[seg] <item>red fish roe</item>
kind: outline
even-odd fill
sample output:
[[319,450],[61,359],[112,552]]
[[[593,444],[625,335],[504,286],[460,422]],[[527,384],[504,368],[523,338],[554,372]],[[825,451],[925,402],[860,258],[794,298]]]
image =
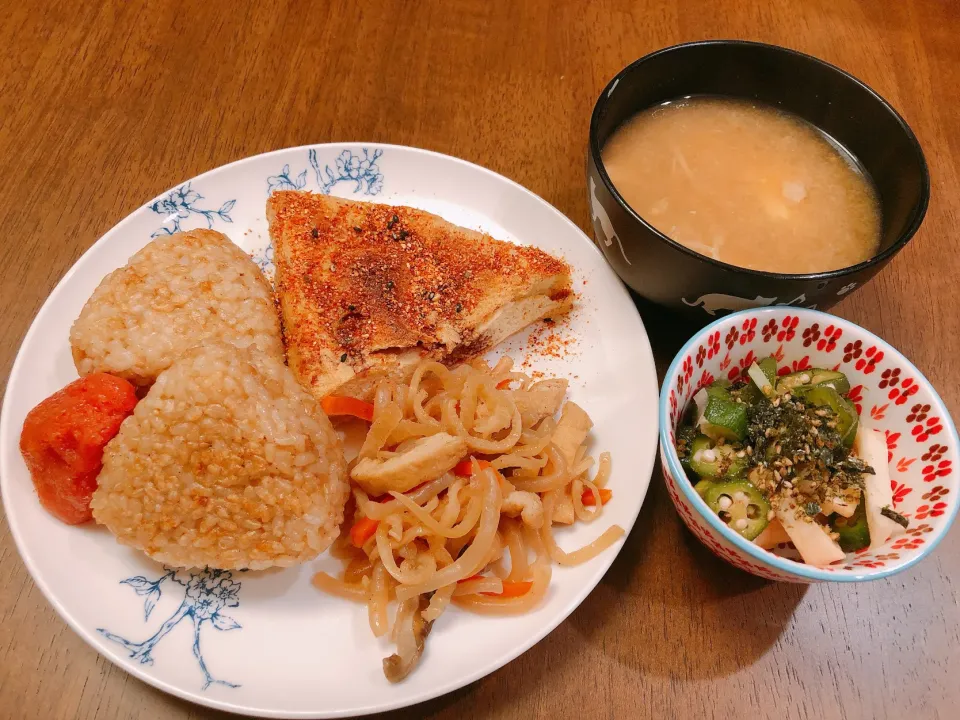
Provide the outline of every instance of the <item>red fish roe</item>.
[[75,381],[44,400],[30,411],[25,420],[20,441],[20,449],[33,480],[40,502],[47,511],[67,524],[79,524],[91,520],[90,499],[97,486],[104,446],[117,434],[124,419],[131,414],[137,402],[136,391],[128,381],[104,373],[95,373]]

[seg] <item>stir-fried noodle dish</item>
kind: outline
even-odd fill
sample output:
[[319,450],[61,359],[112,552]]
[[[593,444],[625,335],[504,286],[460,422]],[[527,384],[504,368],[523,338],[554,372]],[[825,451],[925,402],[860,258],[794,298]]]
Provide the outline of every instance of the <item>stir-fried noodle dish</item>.
[[607,487],[611,468],[610,453],[602,452],[596,461],[586,452],[591,421],[587,413],[573,402],[565,402],[567,382],[561,379],[538,380],[513,368],[512,360],[504,356],[493,368],[481,359],[452,368],[436,362],[421,362],[407,384],[383,380],[376,390],[370,427],[351,466],[353,488],[342,533],[331,551],[346,564],[340,577],[318,572],[313,581],[320,589],[367,604],[371,632],[396,642],[396,652],[382,662],[385,676],[399,682],[417,665],[433,623],[452,605],[481,614],[516,614],[530,611],[543,601],[550,585],[553,564],[574,565],[590,560],[621,538],[624,529],[611,525],[591,544],[570,553],[560,549],[554,538],[553,526],[596,521],[613,492]]

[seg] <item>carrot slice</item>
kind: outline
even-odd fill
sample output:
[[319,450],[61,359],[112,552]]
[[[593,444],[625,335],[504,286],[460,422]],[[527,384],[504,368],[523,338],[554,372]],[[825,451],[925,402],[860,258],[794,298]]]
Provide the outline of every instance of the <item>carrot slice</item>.
[[[473,474],[473,457],[471,456],[459,462],[454,468],[454,474],[460,477],[470,478]],[[491,463],[485,460],[478,459],[477,462],[481,470],[491,467]]]
[[[459,462],[453,469],[454,474],[460,477],[468,478],[473,476],[472,467],[473,469],[472,460],[475,459],[471,456]],[[476,459],[481,471],[492,467],[491,462],[481,459]],[[497,470],[495,472],[502,488],[505,481],[504,476]]]
[[[582,504],[585,506],[596,506],[596,499],[592,491],[588,488],[582,492]],[[599,488],[600,500],[602,505],[607,504],[612,497],[612,490],[605,488]]]
[[484,576],[480,574],[475,574],[475,575],[459,580],[458,583],[462,583],[483,578]]
[[328,416],[350,415],[362,419],[369,422],[373,421],[374,407],[372,404],[354,398],[342,396],[328,396],[321,401],[321,407]]
[[350,531],[350,536],[352,544],[356,547],[360,548],[373,536],[377,529],[380,521],[370,518],[362,518],[353,525]]
[[517,582],[503,581],[503,591],[500,593],[481,593],[484,595],[502,598],[515,598],[525,595],[531,588],[533,583],[530,581],[521,581]]
[[496,386],[496,389],[502,390],[508,388],[512,380],[508,378],[500,381]]

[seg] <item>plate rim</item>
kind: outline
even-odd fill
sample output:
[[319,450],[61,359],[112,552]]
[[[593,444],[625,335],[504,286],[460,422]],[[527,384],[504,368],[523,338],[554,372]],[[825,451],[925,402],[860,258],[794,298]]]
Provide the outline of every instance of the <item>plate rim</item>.
[[[0,497],[9,529],[18,553],[32,580],[60,618],[93,650],[124,672],[159,690],[197,705],[251,717],[313,719],[353,717],[411,707],[454,692],[495,672],[526,652],[562,624],[600,583],[624,547],[648,495],[657,457],[659,430],[659,413],[653,412],[649,427],[636,428],[637,442],[649,446],[648,467],[638,475],[648,477],[648,482],[614,552],[603,556],[594,580],[585,583],[558,614],[494,660],[443,685],[433,687],[413,697],[350,709],[288,711],[249,707],[183,689],[145,671],[100,641],[98,636],[80,624],[54,595],[35,566],[17,522],[11,513],[6,490],[9,458],[5,450],[6,444],[0,441]],[[11,395],[7,390],[20,375],[27,360],[22,350],[39,330],[41,322],[51,310],[53,300],[95,249],[131,222],[137,214],[154,202],[188,182],[198,182],[209,176],[242,164],[269,157],[299,151],[363,146],[425,154],[485,174],[536,201],[552,212],[588,245],[601,261],[618,287],[622,297],[634,310],[634,317],[641,335],[642,351],[654,373],[651,388],[658,404],[660,387],[656,375],[656,364],[646,327],[626,288],[606,262],[601,251],[583,230],[561,211],[536,193],[501,173],[464,159],[420,147],[378,142],[342,141],[291,146],[239,158],[182,181],[138,206],[113,225],[83,252],[54,286],[35,315],[19,346],[6,383],[0,415],[0,439],[7,437],[10,431]]]

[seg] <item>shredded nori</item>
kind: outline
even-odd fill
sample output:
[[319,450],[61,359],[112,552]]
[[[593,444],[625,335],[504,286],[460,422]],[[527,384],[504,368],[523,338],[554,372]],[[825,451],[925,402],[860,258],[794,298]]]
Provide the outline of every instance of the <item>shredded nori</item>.
[[827,425],[827,421],[833,419],[833,414],[828,409],[826,415],[816,415],[817,410],[824,409],[809,407],[799,400],[788,400],[775,404],[768,402],[758,402],[748,408],[748,438],[756,453],[764,455],[768,447],[781,447],[777,454],[795,461],[814,458],[829,466],[846,458],[839,433]]
[[894,510],[890,506],[886,506],[881,509],[881,514],[897,523],[906,529],[910,523],[907,518]]
[[838,486],[842,488],[855,486],[863,488],[863,480],[862,475],[867,474],[876,475],[875,470],[861,459],[856,457],[848,455],[838,462],[828,463],[827,466],[837,481]]

